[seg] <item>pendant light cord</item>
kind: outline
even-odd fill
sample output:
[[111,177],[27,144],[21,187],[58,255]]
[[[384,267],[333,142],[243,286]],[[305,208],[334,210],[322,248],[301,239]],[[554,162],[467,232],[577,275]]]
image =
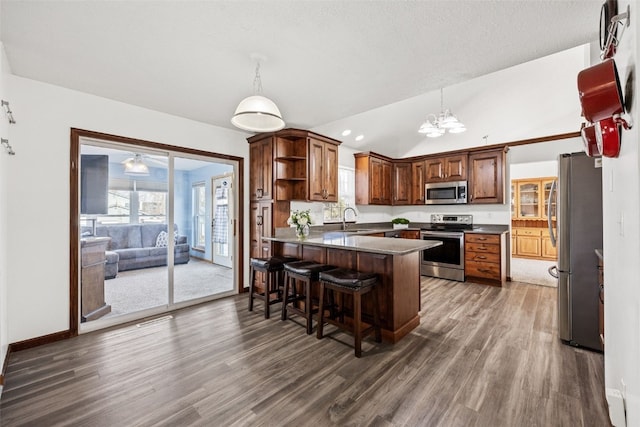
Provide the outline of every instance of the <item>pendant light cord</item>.
[[260,74],[260,63],[261,62],[257,61],[256,66],[255,76],[253,84],[254,94],[261,94],[263,89],[262,86]]

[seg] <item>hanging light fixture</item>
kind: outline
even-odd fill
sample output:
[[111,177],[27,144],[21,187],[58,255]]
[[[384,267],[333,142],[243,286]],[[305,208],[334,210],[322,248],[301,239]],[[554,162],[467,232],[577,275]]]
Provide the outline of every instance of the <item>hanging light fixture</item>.
[[272,132],[284,128],[285,123],[279,110],[275,103],[271,100],[261,95],[262,91],[262,86],[260,74],[260,57],[252,54],[252,58],[256,60],[256,67],[253,88],[254,94],[242,100],[239,104],[231,120],[232,124],[241,129],[254,132]]
[[439,115],[431,114],[427,115],[427,119],[420,127],[418,131],[420,133],[426,134],[427,137],[435,138],[443,135],[447,131],[450,133],[461,133],[466,131],[465,125],[457,119],[455,115],[453,115],[449,109],[443,109],[443,89],[441,89],[441,110]]
[[133,158],[129,158],[123,162],[124,166],[124,174],[132,176],[146,176],[150,175],[149,168],[144,162],[141,154],[135,154]]

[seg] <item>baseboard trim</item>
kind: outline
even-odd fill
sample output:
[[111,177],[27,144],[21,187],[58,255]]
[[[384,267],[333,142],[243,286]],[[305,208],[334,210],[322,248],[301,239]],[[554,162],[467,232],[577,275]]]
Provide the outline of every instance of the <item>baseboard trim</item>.
[[0,388],[4,387],[4,382],[10,356],[13,350],[12,345],[13,344],[9,344],[5,356],[5,358],[2,365],[2,370],[0,373]]
[[66,330],[26,340],[13,343],[9,345],[12,351],[19,351],[43,345],[66,339],[71,338],[77,335],[70,330]]

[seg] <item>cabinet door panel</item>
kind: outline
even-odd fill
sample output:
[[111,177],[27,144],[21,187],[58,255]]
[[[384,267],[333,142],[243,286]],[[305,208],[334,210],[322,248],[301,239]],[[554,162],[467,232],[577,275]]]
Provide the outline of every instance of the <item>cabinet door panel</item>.
[[324,143],[310,138],[309,141],[308,168],[308,175],[309,197],[310,200],[319,201],[324,201],[324,187],[323,183],[324,179],[323,163],[324,151]]
[[411,177],[411,163],[393,163],[393,205],[405,205],[410,204],[411,194],[411,187],[410,183]]
[[323,167],[324,175],[325,201],[330,202],[338,202],[338,146],[333,144],[325,143],[324,156],[324,162]]
[[391,186],[392,176],[392,172],[391,163],[387,161],[382,161],[381,169],[382,173],[382,181],[381,202],[382,204],[391,205],[392,197],[392,190]]
[[411,204],[420,205],[425,203],[425,161],[420,161],[412,163],[411,188]]
[[448,181],[462,181],[467,179],[467,155],[461,155],[459,156],[449,157],[445,159],[445,179]]
[[469,203],[502,204],[504,199],[504,152],[501,150],[493,150],[485,152],[477,152],[469,155],[470,180],[470,188],[468,192],[470,196]]
[[444,165],[443,163],[444,159],[440,158],[436,158],[432,159],[427,159],[425,162],[425,182],[429,183],[432,182],[439,182],[444,180]]
[[540,257],[541,255],[541,238],[532,236],[521,236],[516,236],[517,254],[521,256]]

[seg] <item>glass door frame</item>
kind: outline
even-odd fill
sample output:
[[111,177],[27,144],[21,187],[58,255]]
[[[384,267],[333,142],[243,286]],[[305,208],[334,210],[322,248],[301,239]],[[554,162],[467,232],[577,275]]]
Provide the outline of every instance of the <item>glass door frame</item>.
[[[244,292],[244,255],[244,235],[243,215],[236,215],[244,209],[244,192],[242,186],[244,171],[244,158],[141,140],[78,129],[71,128],[70,146],[70,252],[69,325],[68,336],[73,336],[90,331],[170,312],[174,310],[232,294]],[[238,219],[238,231],[235,235],[234,256],[234,290],[226,294],[209,298],[201,298],[178,303],[173,303],[173,263],[174,259],[172,238],[170,240],[168,258],[169,304],[108,319],[92,326],[92,322],[84,323],[80,332],[80,253],[79,249],[80,243],[80,198],[79,175],[80,147],[82,143],[97,144],[103,143],[117,149],[131,148],[137,151],[149,151],[151,155],[160,152],[168,153],[169,162],[168,171],[169,205],[167,215],[167,224],[169,235],[173,235],[174,202],[173,198],[174,176],[173,166],[175,157],[199,158],[211,162],[218,162],[233,165],[234,176],[240,177],[236,199],[234,217]]]

